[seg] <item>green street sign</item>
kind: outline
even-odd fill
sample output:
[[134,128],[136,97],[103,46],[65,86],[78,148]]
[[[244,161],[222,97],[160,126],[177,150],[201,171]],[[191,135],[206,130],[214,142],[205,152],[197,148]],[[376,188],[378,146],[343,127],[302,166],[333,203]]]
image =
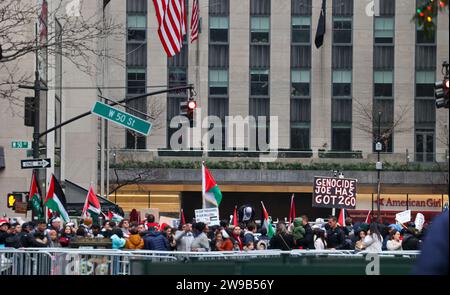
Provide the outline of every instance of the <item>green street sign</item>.
[[32,142],[30,141],[12,141],[11,146],[12,149],[31,149],[32,147]]
[[101,102],[97,101],[92,110],[92,114],[93,113],[103,118],[137,132],[146,136],[148,136],[150,132],[152,124],[146,121],[128,113],[119,110]]

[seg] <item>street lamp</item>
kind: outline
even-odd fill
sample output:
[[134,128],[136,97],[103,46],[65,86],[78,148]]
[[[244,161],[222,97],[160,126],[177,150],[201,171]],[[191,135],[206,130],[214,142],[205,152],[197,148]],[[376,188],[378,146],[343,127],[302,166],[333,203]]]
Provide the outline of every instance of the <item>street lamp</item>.
[[380,159],[380,153],[382,149],[381,136],[381,112],[378,112],[378,133],[376,145],[377,157],[376,169],[377,171],[377,218],[378,222],[381,222],[380,201],[380,187],[381,185],[380,180],[380,176],[382,168],[382,163]]

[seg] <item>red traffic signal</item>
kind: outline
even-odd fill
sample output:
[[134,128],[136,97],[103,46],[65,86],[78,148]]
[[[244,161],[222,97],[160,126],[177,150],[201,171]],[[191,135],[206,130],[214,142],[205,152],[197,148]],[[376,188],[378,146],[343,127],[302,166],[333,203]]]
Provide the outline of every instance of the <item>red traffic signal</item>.
[[190,100],[188,103],[188,109],[191,111],[195,110],[196,106],[197,108],[197,104],[194,100]]

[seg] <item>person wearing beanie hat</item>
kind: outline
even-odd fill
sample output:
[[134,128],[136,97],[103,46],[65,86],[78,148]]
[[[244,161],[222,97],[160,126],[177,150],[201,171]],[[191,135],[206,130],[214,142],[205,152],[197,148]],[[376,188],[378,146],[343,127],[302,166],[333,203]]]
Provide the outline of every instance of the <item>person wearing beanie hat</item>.
[[305,233],[305,229],[303,226],[303,219],[300,217],[296,218],[295,217],[293,224],[293,230],[292,232],[294,243],[297,247],[299,246],[300,242],[304,237]]

